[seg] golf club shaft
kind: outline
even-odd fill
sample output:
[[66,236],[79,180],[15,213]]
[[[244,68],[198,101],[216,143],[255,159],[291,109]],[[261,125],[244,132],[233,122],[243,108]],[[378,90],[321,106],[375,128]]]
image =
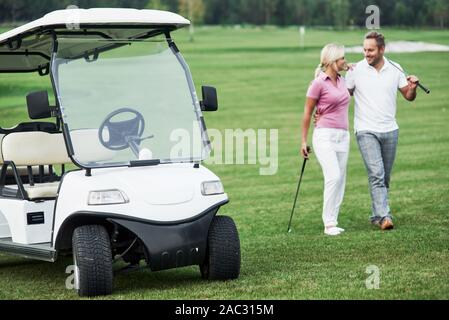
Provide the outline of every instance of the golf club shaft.
[[304,158],[304,159],[301,172],[300,177],[297,188],[294,203],[293,205],[291,214],[289,223],[287,232],[289,232],[290,231],[293,215],[297,200],[299,192],[300,186],[305,168],[306,163],[308,159],[306,158]]
[[[405,71],[399,68],[396,64],[391,61],[392,60],[387,59],[390,64],[392,65],[407,77],[408,75]],[[430,94],[431,91],[420,83],[419,81],[417,84],[426,94]]]

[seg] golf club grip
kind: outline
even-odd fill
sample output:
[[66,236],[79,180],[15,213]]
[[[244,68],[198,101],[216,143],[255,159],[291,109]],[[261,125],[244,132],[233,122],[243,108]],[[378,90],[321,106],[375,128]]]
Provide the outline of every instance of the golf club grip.
[[419,84],[419,81],[417,85],[427,94],[430,94],[431,91],[425,87],[420,83]]

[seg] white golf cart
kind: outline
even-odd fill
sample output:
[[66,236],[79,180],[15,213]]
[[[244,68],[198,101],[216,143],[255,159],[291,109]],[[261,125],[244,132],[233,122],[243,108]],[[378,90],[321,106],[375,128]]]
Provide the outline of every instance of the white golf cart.
[[[189,21],[176,14],[153,10],[117,9],[70,9],[52,12],[40,19],[0,35],[0,73],[34,72],[50,77],[56,106],[50,106],[47,91],[32,92],[26,97],[30,119],[12,128],[0,128],[0,251],[54,263],[58,256],[72,253],[75,267],[75,285],[81,297],[111,294],[113,285],[113,263],[120,258],[135,267],[143,260],[154,271],[199,264],[202,277],[208,279],[233,279],[238,277],[240,269],[240,247],[237,229],[231,217],[216,216],[220,207],[229,202],[219,178],[200,164],[209,154],[211,148],[201,111],[217,111],[217,96],[214,87],[203,87],[203,101],[199,103],[189,69],[170,35],[172,31],[187,25]],[[76,169],[66,170],[65,164],[76,164]]]

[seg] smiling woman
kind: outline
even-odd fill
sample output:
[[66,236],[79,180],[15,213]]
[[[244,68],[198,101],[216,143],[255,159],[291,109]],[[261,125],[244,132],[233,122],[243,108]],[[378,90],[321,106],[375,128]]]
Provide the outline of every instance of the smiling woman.
[[345,230],[337,227],[340,207],[343,200],[346,181],[346,169],[349,152],[349,123],[348,114],[350,98],[344,78],[338,73],[347,69],[345,57],[345,51],[343,46],[334,44],[328,44],[321,50],[321,62],[315,73],[315,77],[308,89],[304,110],[301,152],[305,159],[309,159],[309,148],[307,142],[307,137],[310,124],[311,116],[315,108],[320,116],[313,133],[313,147],[323,171],[325,183],[322,217],[325,229],[324,234],[332,236],[338,235]]

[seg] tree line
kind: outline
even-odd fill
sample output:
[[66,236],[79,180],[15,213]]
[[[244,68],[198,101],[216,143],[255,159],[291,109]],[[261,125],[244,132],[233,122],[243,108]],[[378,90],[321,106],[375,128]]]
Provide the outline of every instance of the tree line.
[[4,23],[29,21],[38,18],[51,11],[65,8],[70,5],[75,5],[81,8],[102,7],[112,7],[162,9],[180,13],[185,16],[189,17],[197,23],[202,23],[212,25],[226,25],[245,24],[266,25],[266,24],[283,26],[290,25],[321,26],[334,26],[340,28],[355,26],[365,26],[365,21],[368,15],[364,10],[370,5],[377,5],[380,10],[380,17],[381,27],[386,26],[430,27],[445,28],[449,27],[449,0],[295,0],[38,0],[0,0],[0,22]]

